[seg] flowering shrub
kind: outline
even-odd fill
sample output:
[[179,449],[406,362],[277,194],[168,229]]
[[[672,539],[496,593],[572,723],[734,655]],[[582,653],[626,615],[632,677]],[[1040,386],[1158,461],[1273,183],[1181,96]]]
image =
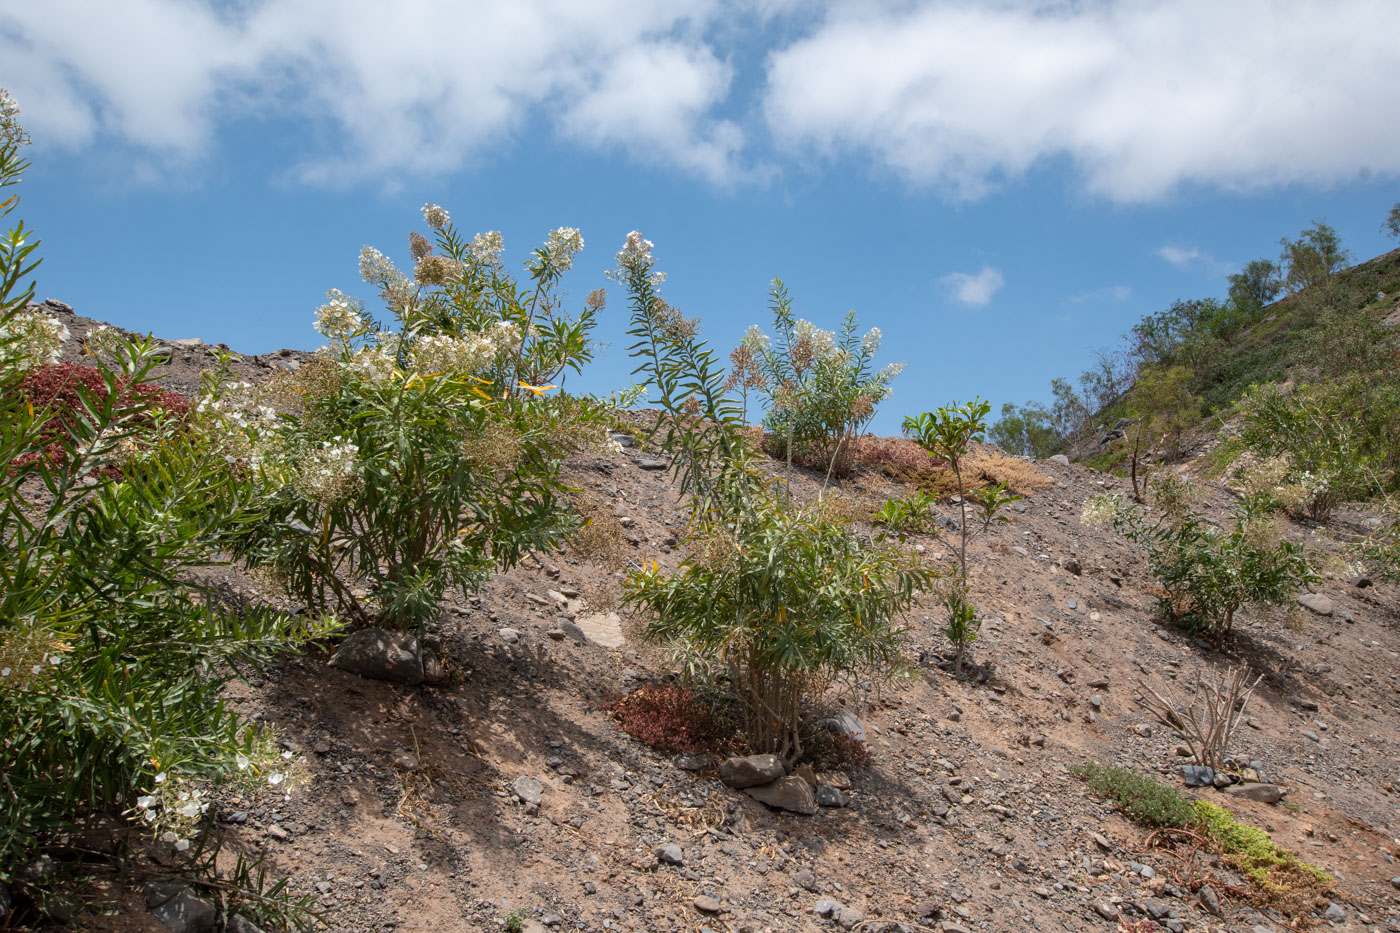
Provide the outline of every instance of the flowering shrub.
[[1234,527],[1227,531],[1208,522],[1203,515],[1184,504],[1178,510],[1165,512],[1151,522],[1140,507],[1128,505],[1117,496],[1094,496],[1086,502],[1081,518],[1086,525],[1112,524],[1122,534],[1146,547],[1150,571],[1163,587],[1158,609],[1163,615],[1183,621],[1191,631],[1204,633],[1220,648],[1230,633],[1236,614],[1246,606],[1285,605],[1318,580],[1304,548],[1279,539],[1276,521],[1269,515],[1267,502],[1259,498],[1246,498],[1234,508]]
[[28,369],[39,366],[56,364],[62,359],[62,346],[70,337],[67,327],[51,315],[36,308],[22,308],[15,311],[0,327],[0,366],[12,366],[19,369]]
[[[331,629],[330,623],[298,621],[257,606],[230,613],[192,572],[222,562],[234,527],[258,519],[251,479],[237,471],[186,422],[166,415],[180,406],[148,383],[159,358],[150,343],[113,342],[111,363],[100,360],[95,368],[46,368],[53,356],[32,357],[34,344],[22,335],[33,287],[19,284],[35,266],[34,246],[20,225],[0,239],[0,480],[0,740],[0,881],[30,901],[42,899],[36,878],[20,871],[28,857],[54,833],[71,830],[77,820],[117,808],[165,813],[197,823],[202,807],[199,786],[238,771],[238,755],[252,761],[264,753],[265,741],[224,703],[223,688],[238,670]],[[14,139],[0,132],[0,187],[14,183],[21,168]],[[158,785],[181,788],[167,802],[139,801]],[[12,198],[0,205],[0,216],[15,208]],[[172,844],[189,839],[177,831]]]
[[618,277],[628,289],[632,306],[633,353],[658,397],[663,445],[692,504],[688,559],[669,577],[653,563],[626,579],[625,602],[651,616],[649,632],[672,645],[693,674],[716,677],[742,710],[747,741],[755,751],[775,753],[794,760],[803,754],[803,717],[831,686],[890,675],[900,667],[898,619],[933,574],[891,544],[858,541],[845,522],[818,507],[795,509],[754,464],[754,453],[745,435],[740,407],[725,395],[724,376],[712,353],[697,336],[697,324],[680,317],[660,300],[650,243],[634,232],[618,256]]
[[744,389],[755,388],[768,400],[764,426],[772,437],[778,457],[823,468],[829,475],[848,475],[853,461],[852,442],[891,392],[890,383],[902,372],[904,363],[894,363],[875,371],[873,362],[882,340],[878,327],[858,336],[854,311],[848,314],[839,332],[826,331],[793,316],[792,303],[783,283],[775,278],[769,295],[777,338],[771,338],[754,324],[731,358],[734,365],[730,386]]
[[[560,227],[526,264],[531,284],[523,288],[500,266],[500,234],[464,238],[441,207],[426,205],[423,213],[436,238],[436,248],[417,232],[409,239],[416,265],[411,278],[370,246],[359,256],[363,278],[377,287],[398,328],[389,330],[352,297],[333,289],[316,313],[316,327],[331,343],[312,361],[266,393],[284,409],[279,417],[254,424],[251,460],[272,489],[269,511],[280,520],[248,529],[239,549],[253,564],[270,568],[298,598],[319,606],[330,602],[361,619],[400,629],[423,626],[449,587],[472,591],[496,569],[512,566],[524,553],[556,547],[577,527],[557,472],[562,456],[603,436],[602,407],[566,397],[548,397],[545,382],[591,358],[589,335],[602,299],[592,295],[577,318],[565,315],[555,287],[583,242],[575,231]],[[368,582],[372,600],[355,595]]]

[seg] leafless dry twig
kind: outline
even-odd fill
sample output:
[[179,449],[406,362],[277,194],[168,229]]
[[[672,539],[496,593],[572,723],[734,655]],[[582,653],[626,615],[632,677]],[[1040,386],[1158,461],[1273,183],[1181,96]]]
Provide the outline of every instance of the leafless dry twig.
[[1134,698],[1137,705],[1150,714],[1185,742],[1197,763],[1213,769],[1221,769],[1231,739],[1251,694],[1262,678],[1255,675],[1251,681],[1249,667],[1232,668],[1211,682],[1198,675],[1194,681],[1204,708],[1199,711],[1196,701],[1189,708],[1178,702],[1175,696],[1166,697],[1142,680],[1138,681],[1144,693]]

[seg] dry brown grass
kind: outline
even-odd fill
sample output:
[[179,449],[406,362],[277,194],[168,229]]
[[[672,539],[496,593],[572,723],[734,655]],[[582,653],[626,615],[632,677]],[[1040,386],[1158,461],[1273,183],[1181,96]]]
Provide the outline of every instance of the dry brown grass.
[[979,449],[968,459],[964,467],[964,476],[971,489],[982,485],[1005,482],[1012,491],[1023,496],[1051,484],[1053,480],[1041,473],[1029,462],[1023,459]]
[[573,497],[574,508],[585,522],[570,540],[569,545],[578,556],[610,571],[622,570],[626,565],[622,525],[609,504],[600,497],[590,491],[581,491]]

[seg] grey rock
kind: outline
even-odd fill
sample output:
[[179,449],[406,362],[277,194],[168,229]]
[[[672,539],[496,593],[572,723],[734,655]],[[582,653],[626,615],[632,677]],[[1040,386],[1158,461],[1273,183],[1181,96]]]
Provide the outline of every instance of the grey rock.
[[74,309],[70,304],[51,298],[46,298],[43,303],[53,310],[72,313]]
[[684,858],[683,851],[680,846],[673,843],[660,845],[654,852],[659,863],[669,864],[679,866],[684,864]]
[[1223,789],[1223,793],[1232,796],[1269,804],[1277,803],[1284,795],[1284,790],[1277,785],[1268,783],[1255,783],[1251,782],[1232,785]]
[[367,628],[353,633],[344,640],[328,662],[330,666],[362,677],[412,685],[425,682],[425,665],[416,636],[403,633],[395,633],[376,628]]
[[841,710],[831,716],[819,721],[818,726],[832,732],[846,735],[858,741],[865,742],[867,737],[866,728],[858,716],[848,710]]
[[636,464],[640,469],[654,471],[665,470],[667,466],[666,462],[657,459],[647,458],[641,458],[636,461]]
[[1203,908],[1213,915],[1220,916],[1222,913],[1221,905],[1218,893],[1209,885],[1204,885],[1198,893],[1199,900]]
[[620,432],[609,432],[609,438],[623,448],[632,448],[636,447],[636,442],[634,437],[628,433]]
[[1331,616],[1334,612],[1334,606],[1332,600],[1323,594],[1313,593],[1306,593],[1297,597],[1297,604],[1321,616]]
[[1160,921],[1169,917],[1171,913],[1171,908],[1167,905],[1157,901],[1151,900],[1147,900],[1144,904],[1144,910],[1153,920]]
[[1394,889],[1400,890],[1400,876],[1390,878],[1390,883]]
[[722,909],[720,902],[715,898],[708,895],[702,894],[694,897],[693,904],[696,909],[704,913],[708,913],[712,914],[719,913]]
[[1093,904],[1094,911],[1103,919],[1109,921],[1117,920],[1119,916],[1118,908],[1112,904],[1106,901],[1098,901]]
[[805,890],[812,892],[816,892],[817,888],[817,882],[814,874],[809,868],[803,868],[794,873],[793,878],[793,882]]
[[1237,779],[1234,775],[1223,772],[1216,772],[1212,782],[1215,787],[1222,789],[1233,784],[1237,783]]
[[528,776],[523,776],[516,779],[512,784],[512,790],[519,800],[528,807],[538,808],[542,799],[543,785],[539,780]]
[[227,921],[225,928],[225,933],[265,933],[262,929],[246,918],[241,916],[235,916]]
[[837,902],[829,900],[819,900],[815,906],[814,910],[819,916],[826,917],[830,917],[841,909],[841,905]]
[[849,930],[853,929],[866,920],[866,915],[864,911],[858,908],[850,906],[843,906],[833,913],[833,918],[842,929]]
[[1156,877],[1157,872],[1148,865],[1140,863],[1134,863],[1131,867],[1133,871],[1145,879],[1150,880]]
[[1070,465],[1070,459],[1065,455],[1061,454],[1057,454],[1047,458],[1052,462],[1058,463],[1066,466]]
[[740,789],[770,783],[786,775],[786,768],[783,762],[777,755],[763,754],[729,758],[719,764],[719,775],[722,782],[731,787]]
[[1071,558],[1063,562],[1064,569],[1076,576],[1082,575],[1082,566],[1079,560]]
[[521,639],[521,632],[513,628],[506,627],[498,630],[497,634],[508,644],[515,644]]
[[787,776],[766,785],[745,787],[744,792],[755,799],[771,807],[807,815],[817,813],[816,798],[810,785],[799,777]]
[[1326,908],[1323,914],[1324,918],[1330,923],[1335,924],[1340,924],[1345,922],[1346,918],[1345,912],[1337,904],[1333,903]]
[[1029,551],[1025,548],[1017,545],[1011,547],[1011,551],[1016,554],[1023,557],[1029,557]]
[[196,896],[188,884],[177,881],[148,882],[144,887],[143,893],[153,916],[175,933],[211,933],[215,929],[216,909],[212,903]]
[[583,629],[574,622],[569,620],[561,620],[558,624],[558,628],[562,634],[578,645],[587,643],[587,637]]
[[843,791],[830,785],[824,784],[816,789],[815,799],[818,806],[836,808],[848,806],[848,799]]
[[710,766],[711,758],[707,755],[684,755],[678,756],[673,760],[677,767],[683,770],[694,772],[701,771]]

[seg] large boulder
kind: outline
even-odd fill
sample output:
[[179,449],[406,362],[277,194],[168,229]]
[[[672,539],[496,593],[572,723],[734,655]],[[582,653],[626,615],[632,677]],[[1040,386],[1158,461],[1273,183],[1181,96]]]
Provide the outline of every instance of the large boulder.
[[412,634],[391,632],[376,628],[367,628],[353,633],[344,640],[329,661],[329,666],[364,677],[411,685],[442,680],[442,664],[433,653],[421,650],[418,638]]
[[719,766],[719,778],[728,786],[740,789],[758,785],[768,784],[784,776],[787,769],[781,758],[772,754],[761,754],[726,759]]
[[820,721],[817,725],[834,733],[843,734],[855,740],[862,742],[866,741],[867,733],[864,725],[857,715],[848,710],[841,710],[831,716]]
[[771,807],[807,815],[817,813],[817,802],[812,786],[798,776],[786,776],[769,784],[744,788],[744,792],[755,799]]
[[1281,800],[1285,792],[1283,788],[1275,784],[1246,782],[1232,785],[1223,788],[1223,793],[1228,795],[1252,800],[1268,804],[1274,804]]
[[149,882],[144,889],[147,904],[152,914],[174,933],[213,933],[216,921],[216,909],[210,901],[197,897],[186,883],[175,881]]

